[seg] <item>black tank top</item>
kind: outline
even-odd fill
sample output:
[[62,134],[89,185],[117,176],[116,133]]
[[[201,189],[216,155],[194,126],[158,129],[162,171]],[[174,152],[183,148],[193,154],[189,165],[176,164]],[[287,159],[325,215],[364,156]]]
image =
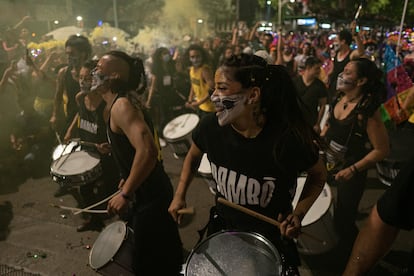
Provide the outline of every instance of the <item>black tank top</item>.
[[77,112],[78,110],[75,98],[77,93],[81,90],[80,89],[79,82],[74,79],[71,72],[73,68],[72,66],[68,66],[64,77],[64,82],[66,93],[68,98],[67,109],[68,120],[71,122],[74,116]]
[[[124,134],[119,134],[112,131],[110,127],[110,117],[107,126],[107,131],[108,139],[112,147],[112,154],[116,162],[122,179],[127,179],[130,173],[135,154],[135,149]],[[162,162],[158,160],[155,167],[148,177],[136,192],[136,196],[142,201],[139,203],[147,202],[154,197],[158,197],[166,193],[164,192],[170,193],[172,188],[170,180],[163,167]],[[146,110],[141,110],[144,115],[144,119],[153,134],[155,131],[151,120]],[[117,97],[114,102],[115,103],[119,97]],[[156,144],[158,146],[158,140]]]
[[99,105],[96,110],[92,111],[87,109],[84,101],[86,96],[86,93],[80,98],[79,113],[79,134],[82,141],[86,141],[96,143],[100,143],[107,142],[106,129],[106,124],[103,117],[103,112],[105,108],[106,104],[103,100]]
[[336,119],[333,113],[336,105],[340,98],[341,97],[337,97],[330,108],[329,127],[325,136],[329,149],[327,152],[327,156],[329,160],[329,154],[339,154],[342,160],[340,160],[344,168],[356,162],[365,156],[369,150],[369,141],[366,129],[366,123],[358,119],[358,115],[356,111],[357,107],[356,106],[345,119],[341,120]]

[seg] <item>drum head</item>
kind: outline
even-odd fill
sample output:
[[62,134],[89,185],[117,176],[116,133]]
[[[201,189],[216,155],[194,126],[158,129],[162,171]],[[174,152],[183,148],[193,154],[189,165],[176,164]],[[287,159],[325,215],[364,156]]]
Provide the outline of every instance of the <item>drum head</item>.
[[[331,204],[332,198],[332,194],[329,186],[325,183],[324,187],[322,191],[316,200],[306,214],[302,221],[302,226],[305,226],[319,220],[328,210]],[[306,179],[306,177],[298,177],[297,181],[297,185],[296,192],[294,198],[292,202],[293,208],[295,208],[299,199],[300,195],[302,192]]]
[[166,140],[170,141],[174,141],[178,139],[182,138],[191,133],[193,129],[198,125],[199,119],[198,115],[191,113],[187,113],[189,114],[184,114],[177,117],[171,121],[164,127],[163,131],[163,135]]
[[68,155],[70,156],[64,155],[58,159],[53,162],[51,168],[51,172],[59,175],[63,175],[67,176],[72,175],[78,175],[83,173],[92,169],[100,163],[100,159],[92,154],[85,151],[76,151],[78,152],[73,152]]
[[90,252],[89,256],[89,260],[90,266],[94,269],[98,269],[102,267],[108,263],[113,258],[120,248],[125,238],[126,234],[127,228],[125,223],[121,221],[117,221],[107,226],[100,234],[96,240]]
[[192,251],[187,260],[185,268],[185,276],[193,275],[195,276],[218,275],[281,275],[282,271],[281,259],[279,253],[271,243],[264,237],[256,233],[231,231],[217,233],[211,236],[201,243]]
[[211,175],[211,168],[210,163],[207,157],[207,154],[203,154],[202,161],[201,159],[200,165],[198,169],[198,172],[202,175]]
[[70,153],[73,151],[80,151],[80,146],[77,142],[73,142],[73,141],[67,144],[61,144],[57,146],[56,147],[53,151],[52,158],[52,160],[56,160],[60,158],[62,156]]

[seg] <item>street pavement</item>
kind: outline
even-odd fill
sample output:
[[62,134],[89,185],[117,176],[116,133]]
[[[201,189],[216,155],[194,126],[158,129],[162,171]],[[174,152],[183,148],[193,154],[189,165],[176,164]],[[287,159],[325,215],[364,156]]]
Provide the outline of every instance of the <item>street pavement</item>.
[[[61,197],[53,197],[58,187],[49,174],[50,170],[52,150],[42,150],[31,164],[26,164],[18,161],[19,157],[12,153],[8,156],[2,156],[1,160],[15,160],[0,165],[0,275],[50,275],[89,276],[100,275],[89,266],[89,255],[94,244],[100,233],[96,231],[76,232],[76,226],[81,222],[81,218],[69,211],[54,207],[53,205],[76,207],[78,203],[76,190]],[[204,227],[208,220],[210,207],[214,204],[214,197],[209,189],[205,178],[198,176],[194,180],[189,190],[187,198],[187,205],[195,207],[195,215],[187,216],[179,227],[184,249],[187,254],[195,247],[199,237],[198,230]],[[414,248],[413,232],[401,231],[390,252],[376,267],[371,275],[402,275],[407,265],[410,251]],[[301,254],[302,264],[300,268],[301,275],[329,276],[334,275],[340,275],[344,263],[334,249],[326,253],[315,255],[307,255]],[[362,225],[374,203],[387,187],[377,180],[375,169],[369,172],[369,183],[360,205],[360,217],[357,225]],[[183,160],[174,158],[171,147],[167,146],[163,150],[165,168],[171,179],[174,186],[177,184]],[[117,216],[105,219],[105,225],[109,225],[118,220]],[[333,198],[335,194],[335,188],[331,187]]]

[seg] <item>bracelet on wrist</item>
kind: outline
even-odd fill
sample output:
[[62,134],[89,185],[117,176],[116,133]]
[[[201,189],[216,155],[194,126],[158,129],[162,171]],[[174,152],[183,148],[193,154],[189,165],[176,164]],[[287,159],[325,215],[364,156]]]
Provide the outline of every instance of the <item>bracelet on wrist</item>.
[[127,195],[127,194],[122,191],[120,193],[122,197],[128,201],[132,200],[131,199],[131,197]]
[[359,172],[356,166],[355,165],[354,163],[352,166],[352,168],[356,174],[357,173]]

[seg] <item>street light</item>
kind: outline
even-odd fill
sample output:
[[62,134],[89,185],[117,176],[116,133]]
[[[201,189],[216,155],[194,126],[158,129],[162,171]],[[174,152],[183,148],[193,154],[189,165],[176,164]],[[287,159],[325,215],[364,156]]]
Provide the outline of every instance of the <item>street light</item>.
[[282,24],[282,6],[289,2],[293,3],[296,1],[294,0],[278,0],[278,27],[281,28]]
[[268,1],[266,2],[267,8],[266,21],[268,22],[270,19],[270,15],[271,1]]
[[77,16],[76,19],[78,24],[78,28],[79,27],[83,28],[83,17],[81,16]]

